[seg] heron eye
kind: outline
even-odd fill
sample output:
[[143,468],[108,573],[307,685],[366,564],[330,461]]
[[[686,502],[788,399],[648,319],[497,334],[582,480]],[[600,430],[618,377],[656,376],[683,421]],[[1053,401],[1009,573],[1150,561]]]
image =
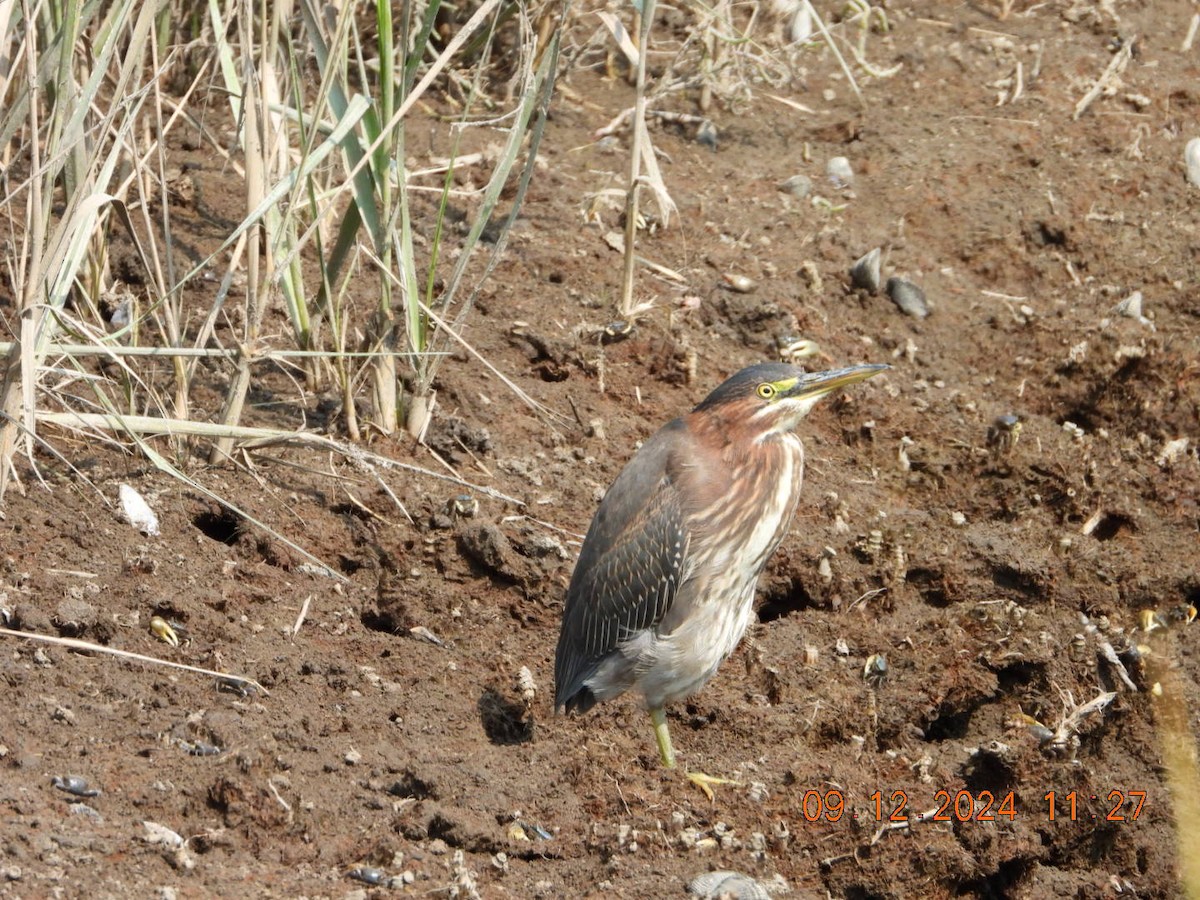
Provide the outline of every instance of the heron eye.
[[763,383],[758,386],[757,393],[759,397],[765,400],[770,400],[776,393],[775,387],[769,383]]

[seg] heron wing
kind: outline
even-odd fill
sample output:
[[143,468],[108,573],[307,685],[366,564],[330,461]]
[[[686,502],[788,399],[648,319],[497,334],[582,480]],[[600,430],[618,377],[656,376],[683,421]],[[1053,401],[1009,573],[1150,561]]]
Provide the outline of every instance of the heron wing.
[[674,472],[680,442],[687,439],[687,428],[678,419],[653,436],[633,458],[607,492],[589,528],[567,595],[556,659],[556,704],[563,707],[587,709],[595,702],[584,683],[607,656],[638,632],[656,627],[671,609],[684,575],[690,538]]

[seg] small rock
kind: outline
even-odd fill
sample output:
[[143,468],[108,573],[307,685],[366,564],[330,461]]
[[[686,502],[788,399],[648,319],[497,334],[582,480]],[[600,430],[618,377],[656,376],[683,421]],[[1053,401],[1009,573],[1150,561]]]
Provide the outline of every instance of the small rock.
[[493,447],[492,437],[486,428],[472,426],[458,417],[450,416],[444,419],[434,418],[426,433],[425,443],[452,463],[470,462],[471,454],[482,455],[491,451]]
[[757,287],[757,283],[752,279],[745,275],[733,273],[724,273],[722,277],[721,285],[726,289],[737,293],[744,294],[752,293]]
[[1193,138],[1186,144],[1184,156],[1187,172],[1188,181],[1195,187],[1200,187],[1200,138]]
[[770,900],[770,896],[762,885],[755,879],[737,872],[724,870],[704,873],[692,879],[688,885],[688,891],[695,896],[712,900],[719,898],[729,898],[729,900]]
[[524,583],[535,575],[532,563],[520,556],[513,547],[509,539],[494,523],[477,523],[464,528],[459,536],[459,545],[465,555],[491,574],[519,583]]
[[485,568],[497,574],[506,574],[509,569],[513,550],[508,539],[498,527],[489,523],[476,526],[465,530],[460,537],[461,548],[467,555]]
[[68,775],[63,777],[56,776],[51,779],[51,783],[55,788],[79,797],[98,797],[102,791],[90,787],[86,779],[75,775]]
[[922,319],[927,317],[930,312],[924,292],[916,285],[904,279],[893,277],[888,279],[886,289],[889,296],[902,312],[910,316]]
[[153,821],[146,820],[142,822],[145,833],[143,838],[147,843],[163,845],[172,848],[182,847],[185,841],[178,833],[167,827]]
[[533,533],[520,537],[518,548],[526,557],[537,559],[552,557],[562,560],[568,559],[569,554],[563,545],[557,540],[549,535],[540,533]]
[[812,180],[808,176],[801,174],[797,174],[780,183],[777,187],[782,192],[790,194],[798,199],[803,199],[809,196],[812,190]]
[[415,626],[409,629],[410,635],[419,640],[439,646],[445,646],[445,642],[429,629],[424,626]]
[[1127,297],[1115,304],[1111,311],[1115,314],[1137,320],[1140,324],[1147,325],[1153,328],[1153,324],[1149,318],[1143,314],[1143,293],[1139,290],[1135,290]]
[[97,612],[95,607],[85,601],[75,598],[68,598],[59,603],[52,621],[62,635],[68,637],[77,637],[83,634],[97,622]]
[[1186,436],[1165,442],[1161,451],[1155,458],[1156,463],[1162,468],[1169,468],[1181,459],[1187,451],[1191,440]]
[[846,188],[852,185],[855,177],[850,162],[846,157],[838,156],[829,159],[826,166],[826,174],[832,184],[838,188]]
[[104,818],[98,811],[85,803],[81,802],[73,802],[69,804],[69,810],[72,815],[85,817],[91,820],[95,824],[99,825],[104,823]]
[[347,874],[348,878],[373,886],[382,886],[389,878],[383,870],[375,867],[359,866],[351,869]]
[[872,294],[877,294],[881,285],[881,248],[875,248],[857,260],[850,269],[851,282],[854,287],[865,290]]
[[133,308],[133,303],[132,299],[126,298],[118,303],[112,311],[109,322],[113,330],[118,330],[126,327],[132,322]]
[[315,577],[330,578],[334,577],[333,571],[328,567],[307,563],[301,563],[296,566],[295,570],[299,573]]
[[792,43],[806,43],[813,35],[812,8],[804,3],[795,14],[788,28],[789,37]]
[[120,484],[119,489],[119,499],[124,517],[131,525],[148,536],[157,536],[159,532],[159,521],[157,516],[149,506],[143,497],[133,488],[126,484]]

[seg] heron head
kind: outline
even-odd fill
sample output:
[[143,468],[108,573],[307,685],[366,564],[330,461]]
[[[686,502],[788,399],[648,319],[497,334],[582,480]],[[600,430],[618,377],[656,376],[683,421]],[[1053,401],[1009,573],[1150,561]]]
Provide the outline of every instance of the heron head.
[[801,368],[784,364],[767,363],[751,366],[733,375],[713,391],[693,412],[702,415],[716,416],[732,424],[753,429],[756,438],[792,430],[805,417],[821,398],[838,389],[871,377],[890,367],[876,364],[861,365],[820,372],[808,372]]

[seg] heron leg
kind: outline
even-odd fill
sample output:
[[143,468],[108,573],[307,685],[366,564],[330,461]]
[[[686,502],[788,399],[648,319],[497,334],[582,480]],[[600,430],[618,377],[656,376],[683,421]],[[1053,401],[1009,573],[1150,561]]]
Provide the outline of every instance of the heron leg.
[[654,727],[657,744],[662,764],[668,768],[675,768],[675,755],[669,733],[664,710],[660,707],[650,710],[651,719]]
[[[665,713],[662,708],[657,708],[650,711],[651,718],[654,728],[661,761],[665,768],[676,768],[675,755],[668,729]],[[703,791],[710,801],[715,801],[715,796],[711,786],[720,785],[729,785],[740,786],[740,782],[730,779],[712,776],[698,772],[685,772],[687,779]]]

